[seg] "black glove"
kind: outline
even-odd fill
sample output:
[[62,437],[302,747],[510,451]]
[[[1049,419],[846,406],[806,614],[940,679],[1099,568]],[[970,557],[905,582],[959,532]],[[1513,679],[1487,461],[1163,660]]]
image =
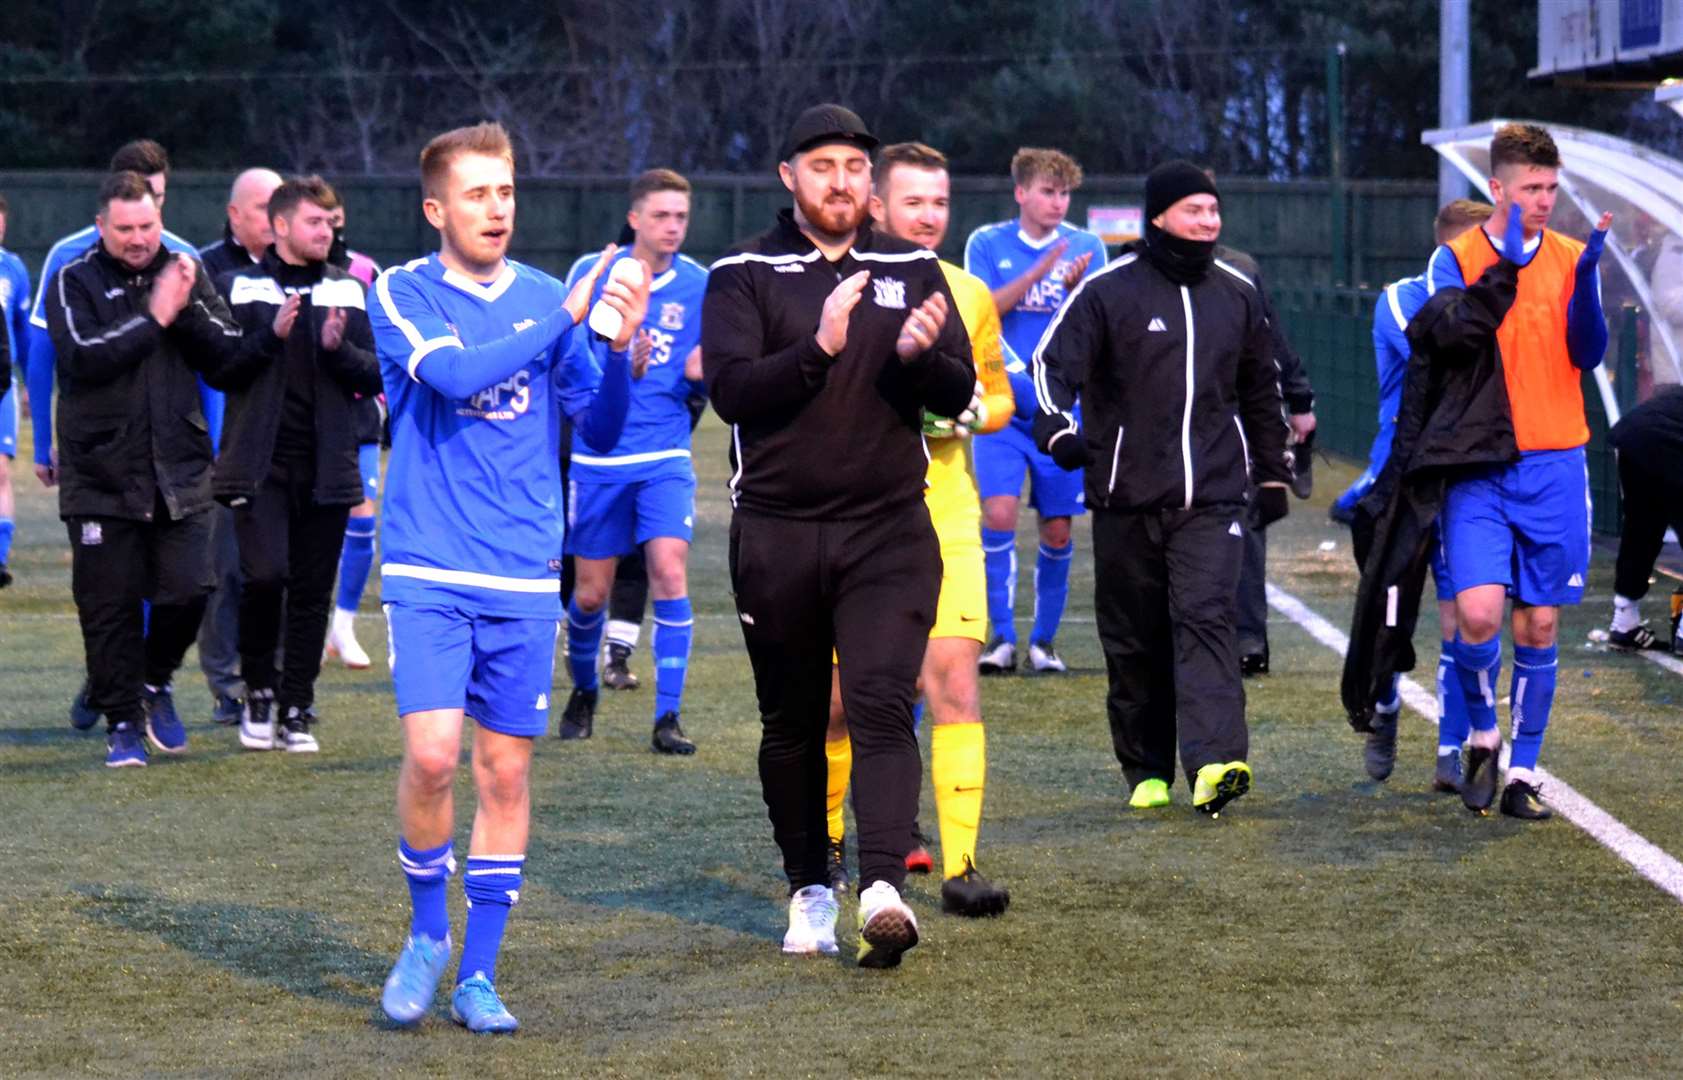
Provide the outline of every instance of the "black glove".
[[1285,486],[1268,485],[1257,488],[1254,502],[1255,528],[1264,528],[1286,517],[1289,511],[1288,490]]
[[1055,463],[1061,468],[1067,471],[1075,471],[1083,469],[1093,463],[1093,458],[1086,444],[1084,434],[1077,430],[1059,436],[1050,443],[1049,452]]

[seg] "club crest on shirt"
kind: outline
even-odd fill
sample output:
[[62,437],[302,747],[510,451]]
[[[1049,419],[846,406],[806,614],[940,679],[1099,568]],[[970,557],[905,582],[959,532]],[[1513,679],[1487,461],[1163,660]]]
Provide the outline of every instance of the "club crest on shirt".
[[870,282],[873,287],[875,303],[881,308],[906,309],[906,287],[903,281],[888,277],[873,277]]
[[682,303],[670,302],[661,305],[658,321],[659,326],[668,330],[677,331],[682,329],[685,315],[685,307]]

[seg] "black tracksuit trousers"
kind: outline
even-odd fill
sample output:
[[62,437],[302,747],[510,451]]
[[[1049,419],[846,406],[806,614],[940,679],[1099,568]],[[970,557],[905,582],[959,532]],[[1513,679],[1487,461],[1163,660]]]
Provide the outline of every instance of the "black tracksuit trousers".
[[[350,506],[316,506],[311,499],[313,480],[307,468],[290,474],[279,464],[248,501],[234,510],[242,582],[239,615],[239,645],[241,668],[248,690],[273,690],[278,704],[306,709],[311,706],[331,612],[332,591],[341,553]],[[276,648],[284,643],[284,669],[276,675]]]
[[1670,526],[1683,541],[1683,484],[1673,475],[1666,475],[1649,466],[1661,463],[1645,462],[1636,455],[1620,453],[1618,459],[1623,511],[1623,523],[1615,564],[1615,591],[1630,600],[1640,600],[1649,590],[1649,580],[1664,543],[1665,532]]
[[942,571],[939,545],[922,498],[916,502],[863,519],[808,521],[737,511],[731,523],[729,559],[735,601],[754,674],[763,727],[758,761],[763,793],[791,889],[827,883],[826,760],[824,751],[834,648],[853,751],[852,781],[861,889],[881,879],[899,888],[905,879],[905,855],[912,847],[922,770],[912,716],[919,670],[935,615]]
[[1172,783],[1177,740],[1189,786],[1200,766],[1245,759],[1249,750],[1243,692],[1235,644],[1236,590],[1244,546],[1241,505],[1144,512],[1097,510],[1092,514],[1095,567],[1095,616],[1109,676],[1107,708],[1115,752],[1130,788],[1150,777]]
[[172,521],[160,497],[151,522],[102,517],[72,518],[66,524],[72,550],[72,589],[84,641],[89,708],[106,716],[110,727],[123,722],[142,722],[142,685],[167,686],[197,634],[211,582],[208,555],[210,514],[200,513]]

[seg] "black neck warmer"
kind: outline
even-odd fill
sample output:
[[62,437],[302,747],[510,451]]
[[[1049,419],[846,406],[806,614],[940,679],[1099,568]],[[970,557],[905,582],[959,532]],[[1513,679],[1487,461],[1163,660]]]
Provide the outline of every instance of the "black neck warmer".
[[1216,241],[1195,241],[1174,236],[1147,221],[1144,247],[1147,256],[1156,268],[1177,285],[1190,285],[1201,281],[1213,263]]

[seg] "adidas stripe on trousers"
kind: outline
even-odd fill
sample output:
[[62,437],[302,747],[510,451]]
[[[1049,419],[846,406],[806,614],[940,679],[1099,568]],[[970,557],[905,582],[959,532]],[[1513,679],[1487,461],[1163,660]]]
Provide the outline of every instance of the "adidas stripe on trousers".
[[1249,743],[1235,637],[1237,586],[1243,554],[1243,506],[1237,505],[1141,512],[1096,510],[1092,513],[1095,568],[1095,617],[1109,677],[1107,708],[1114,749],[1130,788],[1149,777],[1172,783],[1177,745],[1188,784],[1202,765],[1246,759]]
[[731,524],[729,558],[738,616],[753,669],[763,728],[758,760],[762,790],[791,889],[827,883],[826,761],[825,746],[834,648],[853,750],[852,785],[861,888],[882,879],[899,888],[905,877],[904,857],[911,847],[922,771],[913,718],[916,683],[935,613],[942,571],[939,545],[922,497],[915,502],[861,519],[812,521],[736,511]]

